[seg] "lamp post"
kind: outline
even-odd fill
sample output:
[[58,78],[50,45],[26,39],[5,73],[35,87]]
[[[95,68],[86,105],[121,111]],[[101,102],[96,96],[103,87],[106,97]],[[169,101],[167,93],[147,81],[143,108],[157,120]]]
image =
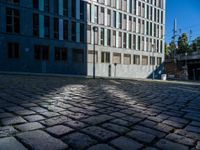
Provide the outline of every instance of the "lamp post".
[[93,78],[94,80],[96,75],[95,74],[95,66],[96,58],[95,45],[95,41],[96,37],[95,36],[95,32],[99,31],[98,30],[98,29],[95,25],[93,28],[94,33],[93,31],[94,35],[93,38],[94,36],[93,41]]
[[185,75],[186,81],[188,78],[188,72],[187,59],[188,53],[186,51],[185,56]]
[[[155,44],[152,44],[152,71],[153,69],[152,76],[152,80],[154,80],[155,76],[154,69],[154,65],[155,61],[154,54]],[[154,58],[154,62],[153,60]]]

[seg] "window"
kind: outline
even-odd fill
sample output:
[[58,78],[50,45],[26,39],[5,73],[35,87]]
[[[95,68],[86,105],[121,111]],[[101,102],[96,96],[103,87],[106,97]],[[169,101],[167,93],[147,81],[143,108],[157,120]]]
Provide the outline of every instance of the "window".
[[116,27],[116,11],[113,11],[113,27],[117,28]]
[[55,39],[59,39],[59,22],[58,18],[54,18],[54,37]]
[[[88,52],[88,63],[93,63],[93,56],[94,52],[90,50]],[[95,62],[98,63],[98,52],[96,50],[95,55]]]
[[151,55],[150,60],[150,65],[155,65],[155,57],[152,57]]
[[59,7],[58,4],[58,0],[54,0],[54,12],[57,16],[58,14]]
[[101,63],[110,63],[110,53],[108,52],[101,52]]
[[157,65],[161,65],[162,63],[162,58],[161,57],[157,57]]
[[32,3],[34,9],[38,9],[39,8],[39,4],[38,0],[33,0]]
[[94,23],[97,24],[98,24],[98,6],[95,5],[94,8]]
[[119,32],[118,43],[118,47],[121,48],[122,48],[122,32]]
[[87,43],[91,43],[91,25],[88,25],[87,28]]
[[136,50],[136,35],[133,35],[133,49]]
[[128,45],[129,49],[132,49],[132,35],[130,33],[128,37],[129,37],[129,47]]
[[55,51],[54,50],[55,61],[67,61],[67,49],[65,48],[54,47],[56,48],[54,49]]
[[110,26],[111,26],[111,10],[109,8],[107,11],[107,25]]
[[87,21],[90,22],[91,22],[91,4],[87,3]]
[[80,1],[80,20],[84,20],[84,4],[85,2],[84,1]]
[[39,37],[39,15],[35,13],[33,15],[33,36]]
[[41,45],[38,45],[34,46],[34,54],[35,60],[49,60],[49,48],[50,47]]
[[45,34],[44,32],[45,38],[49,38],[50,36],[50,25],[49,16],[44,16],[44,28]]
[[99,24],[104,25],[104,17],[105,19],[104,14],[104,8],[102,7],[101,6],[100,11],[101,9],[99,19]]
[[113,64],[117,63],[115,64],[121,64],[121,54],[119,53],[113,53]]
[[122,15],[123,14],[119,13],[119,17],[118,28],[122,29]]
[[134,58],[133,64],[138,65],[140,65],[140,55],[135,55],[133,56]]
[[148,56],[142,56],[142,65],[148,65]]
[[72,22],[72,41],[74,41],[75,43],[76,39],[76,22]]
[[130,65],[131,63],[131,55],[129,54],[124,54],[124,64],[126,65]]
[[69,10],[68,5],[68,0],[63,0],[63,15],[66,17],[68,17],[68,8]]
[[112,42],[112,46],[115,47],[116,47],[116,31],[113,31]]
[[6,31],[9,33],[20,33],[20,21],[19,10],[14,9],[10,8],[6,8]]
[[83,42],[81,43],[85,42],[85,33],[84,35],[85,32],[85,28],[84,30],[85,26],[84,23],[80,23],[80,42]]
[[8,58],[11,59],[15,59],[19,58],[19,44],[17,43],[9,43],[7,44],[8,52]]
[[110,46],[111,46],[111,30],[109,29],[107,29],[107,45]]
[[44,10],[45,12],[49,12],[49,0],[44,0]]
[[127,34],[125,32],[123,35],[123,48],[127,48],[127,42],[126,44],[127,40],[127,36],[126,38]]
[[138,36],[138,43],[137,47],[138,45],[138,50],[141,50],[141,38],[142,37]]
[[76,63],[84,63],[84,53],[83,49],[73,49],[73,62]]
[[64,26],[63,24],[64,36],[64,40],[68,40],[68,22],[69,21],[65,20],[63,22]]
[[15,4],[15,5],[19,5],[20,1],[21,0],[4,0],[8,3]]
[[101,28],[101,42],[100,40],[102,46],[103,44],[104,46],[104,28]]
[[71,1],[72,5],[72,18],[76,18],[76,0],[73,0]]

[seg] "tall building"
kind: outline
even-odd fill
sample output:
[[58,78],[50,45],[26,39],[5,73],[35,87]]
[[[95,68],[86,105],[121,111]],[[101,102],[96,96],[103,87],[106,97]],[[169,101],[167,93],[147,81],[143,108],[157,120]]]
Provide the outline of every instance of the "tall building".
[[57,73],[81,75],[93,75],[94,47],[95,49],[95,72],[96,76],[115,77],[148,78],[153,72],[162,73],[160,69],[164,60],[164,43],[165,21],[165,0],[0,0],[0,70],[3,71],[53,73]]

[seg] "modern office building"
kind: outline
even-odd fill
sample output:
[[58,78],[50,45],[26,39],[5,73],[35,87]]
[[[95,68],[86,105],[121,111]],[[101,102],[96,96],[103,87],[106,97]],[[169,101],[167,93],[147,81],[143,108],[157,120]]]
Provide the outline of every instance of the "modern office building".
[[[0,71],[28,72],[41,73],[56,73],[93,76],[94,69],[93,68],[95,60],[95,70],[96,76],[111,77],[147,78],[152,74],[153,70],[160,70],[157,72],[161,73],[160,69],[164,60],[164,43],[165,21],[165,0],[0,0]],[[95,59],[94,58],[94,48],[95,50]]]

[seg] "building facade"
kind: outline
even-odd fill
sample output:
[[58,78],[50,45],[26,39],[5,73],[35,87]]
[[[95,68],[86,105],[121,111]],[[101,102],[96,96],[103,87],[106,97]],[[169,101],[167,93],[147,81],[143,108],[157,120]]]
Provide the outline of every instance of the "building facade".
[[154,70],[162,73],[162,64],[164,60],[164,43],[165,21],[165,0],[0,0],[0,53],[0,70],[5,71],[47,73],[58,73],[78,75],[93,75],[93,52],[95,44],[95,70],[96,76],[109,77],[107,76],[116,77],[145,78],[150,76]]

